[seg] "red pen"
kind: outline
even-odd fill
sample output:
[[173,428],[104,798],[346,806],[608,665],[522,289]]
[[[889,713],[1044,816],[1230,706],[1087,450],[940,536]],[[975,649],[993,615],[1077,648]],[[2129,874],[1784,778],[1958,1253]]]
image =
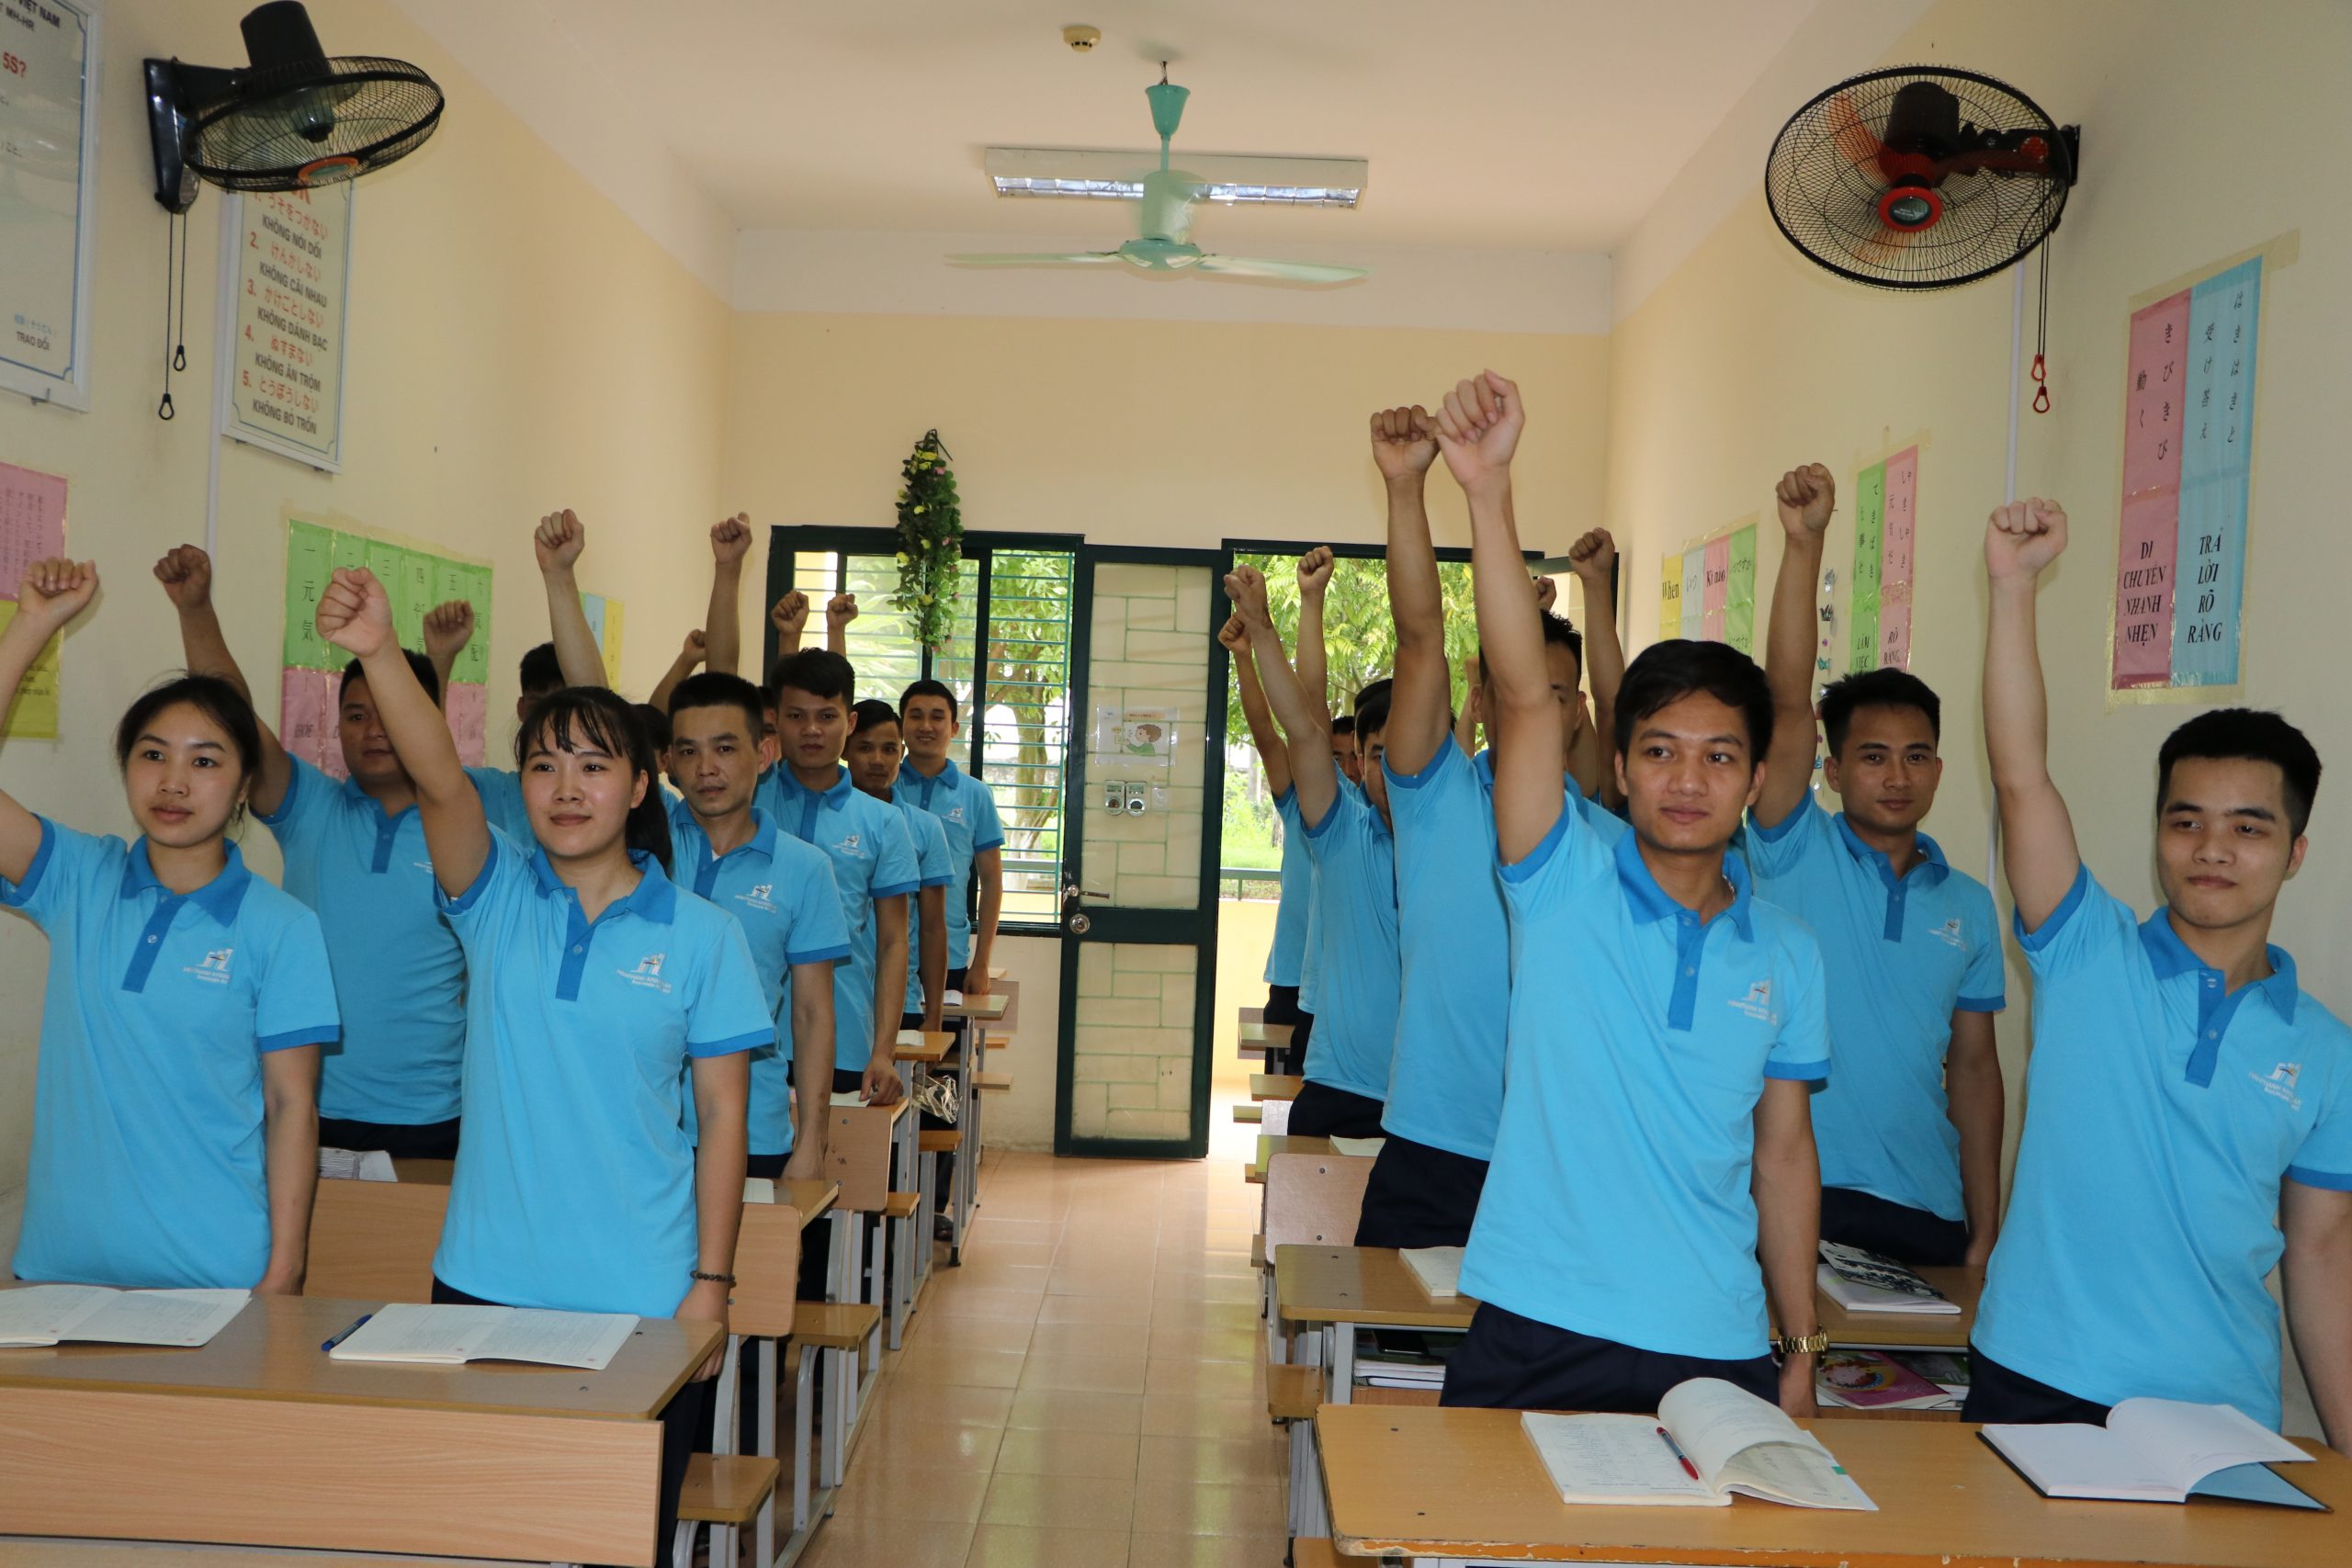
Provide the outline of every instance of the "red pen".
[[1667,1428],[1660,1425],[1656,1429],[1657,1434],[1666,1444],[1687,1474],[1694,1481],[1702,1481],[1700,1473],[1693,1463],[1679,1447]]

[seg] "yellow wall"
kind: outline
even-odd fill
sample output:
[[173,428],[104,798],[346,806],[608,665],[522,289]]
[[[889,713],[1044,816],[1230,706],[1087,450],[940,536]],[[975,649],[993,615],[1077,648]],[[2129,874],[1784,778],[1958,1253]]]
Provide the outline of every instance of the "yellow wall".
[[[2049,317],[2053,412],[2023,416],[2018,491],[2061,498],[2074,519],[2072,553],[2041,593],[2055,776],[2069,798],[2086,860],[2121,896],[2150,908],[2153,761],[2160,739],[2188,709],[2105,705],[2106,638],[2118,525],[2127,299],[2299,228],[2301,258],[2266,279],[2257,392],[2256,478],[2245,591],[2245,702],[2283,710],[2337,763],[2352,754],[2352,715],[2324,637],[2342,611],[2329,589],[2352,565],[2341,524],[2342,346],[2352,340],[2352,219],[2341,204],[2312,200],[2306,148],[2343,141],[2325,107],[2352,53],[2352,10],[2326,2],[2250,6],[2145,0],[1946,0],[1885,58],[1958,63],[2012,82],[2084,133],[2084,175],[2055,239]],[[1982,536],[1986,511],[2002,499],[2012,289],[2007,276],[1952,291],[1901,296],[1843,283],[1800,258],[1774,231],[1759,196],[1748,199],[1613,334],[1607,515],[1631,547],[1634,641],[1655,636],[1660,554],[1740,514],[1765,510],[1759,600],[1780,558],[1770,489],[1783,468],[1812,458],[1831,464],[1846,494],[1828,558],[1843,583],[1851,568],[1850,493],[1856,468],[1923,435],[1914,668],[1943,694],[1948,771],[1931,827],[1959,865],[1984,869],[1989,790],[1981,759]],[[2322,791],[2307,869],[2281,903],[2277,939],[2300,954],[2302,983],[2341,1014],[2352,1012],[2352,983],[2338,912],[2352,896],[2344,784]],[[2013,1010],[2001,1030],[2015,1111],[2024,1056],[2024,981],[2012,965]]]
[[[217,592],[233,646],[270,717],[275,713],[286,512],[332,513],[496,563],[491,745],[510,740],[515,661],[547,622],[526,536],[542,511],[575,505],[592,529],[582,585],[626,599],[626,683],[642,690],[665,668],[678,628],[698,622],[707,576],[644,571],[642,562],[683,539],[694,553],[716,512],[727,309],[382,0],[328,0],[311,8],[329,51],[379,52],[420,62],[444,85],[452,107],[432,142],[357,190],[345,423],[346,472],[332,478],[231,442],[224,453]],[[130,831],[107,739],[114,718],[136,691],[181,661],[175,625],[148,570],[166,548],[203,537],[220,193],[207,188],[190,217],[188,373],[176,383],[177,421],[157,423],[165,215],[153,202],[139,75],[142,55],[242,59],[236,23],[246,0],[111,0],[105,5],[91,412],[73,413],[0,397],[0,458],[70,477],[68,548],[98,562],[104,587],[96,611],[71,634],[63,653],[63,739],[6,742],[3,763],[9,792],[85,829]],[[45,941],[20,919],[0,921],[0,1247],[11,1246],[29,1124]],[[256,866],[274,875],[277,858],[266,832],[246,833]]]

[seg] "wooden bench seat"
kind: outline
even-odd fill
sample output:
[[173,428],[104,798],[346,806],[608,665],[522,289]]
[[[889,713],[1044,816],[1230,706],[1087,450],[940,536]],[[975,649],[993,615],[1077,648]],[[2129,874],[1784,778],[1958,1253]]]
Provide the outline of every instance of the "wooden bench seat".
[[960,1149],[963,1135],[960,1129],[921,1130],[918,1134],[918,1148],[922,1153],[954,1152]]
[[1255,1101],[1280,1100],[1295,1100],[1304,1087],[1304,1078],[1298,1075],[1252,1074],[1250,1080],[1250,1099]]
[[981,1072],[976,1076],[976,1088],[981,1091],[1008,1091],[1013,1088],[1013,1075],[1010,1072]]
[[886,1198],[883,1213],[888,1219],[905,1219],[912,1216],[918,1212],[921,1202],[921,1194],[917,1192],[892,1192]]
[[741,1455],[695,1454],[690,1458],[678,1510],[681,1520],[741,1527],[751,1526],[776,1485],[782,1470],[778,1459]]
[[1265,1368],[1269,1417],[1279,1424],[1313,1419],[1322,1401],[1324,1370],[1316,1366],[1277,1362]]
[[1351,1560],[1342,1557],[1329,1538],[1296,1538],[1292,1542],[1291,1568],[1346,1568]]
[[1261,1124],[1263,1119],[1262,1108],[1259,1103],[1236,1104],[1233,1109],[1233,1119],[1237,1124]]
[[880,1322],[881,1309],[877,1304],[801,1301],[796,1303],[792,1341],[805,1348],[861,1350]]

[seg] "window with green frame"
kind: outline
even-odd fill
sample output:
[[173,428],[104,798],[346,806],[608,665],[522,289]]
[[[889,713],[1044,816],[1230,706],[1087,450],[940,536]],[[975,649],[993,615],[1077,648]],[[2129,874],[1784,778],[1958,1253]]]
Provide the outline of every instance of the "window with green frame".
[[845,651],[856,671],[857,695],[898,702],[906,686],[921,677],[939,680],[956,693],[964,722],[959,765],[990,785],[1005,832],[1003,931],[1042,933],[1057,931],[1072,716],[1071,677],[1078,541],[1054,536],[967,535],[958,582],[956,620],[946,647],[935,651],[916,645],[908,615],[888,605],[898,580],[895,540],[888,529],[775,528],[771,555],[770,600],[797,587],[812,601],[806,645],[822,645],[824,603],[838,592],[856,594],[861,613],[846,632]]

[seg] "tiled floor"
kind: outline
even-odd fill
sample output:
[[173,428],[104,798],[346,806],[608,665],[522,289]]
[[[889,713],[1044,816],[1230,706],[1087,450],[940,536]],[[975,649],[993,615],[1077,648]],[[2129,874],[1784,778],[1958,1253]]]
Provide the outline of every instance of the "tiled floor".
[[1285,1446],[1265,1416],[1262,1348],[1250,1256],[1260,1192],[1240,1173],[1249,1142],[1225,1134],[1208,1161],[1146,1165],[1012,1155],[989,1160],[963,1267],[937,1269],[899,1355],[891,1359],[837,1507],[803,1560],[813,1568],[1279,1568],[1283,1557]]

